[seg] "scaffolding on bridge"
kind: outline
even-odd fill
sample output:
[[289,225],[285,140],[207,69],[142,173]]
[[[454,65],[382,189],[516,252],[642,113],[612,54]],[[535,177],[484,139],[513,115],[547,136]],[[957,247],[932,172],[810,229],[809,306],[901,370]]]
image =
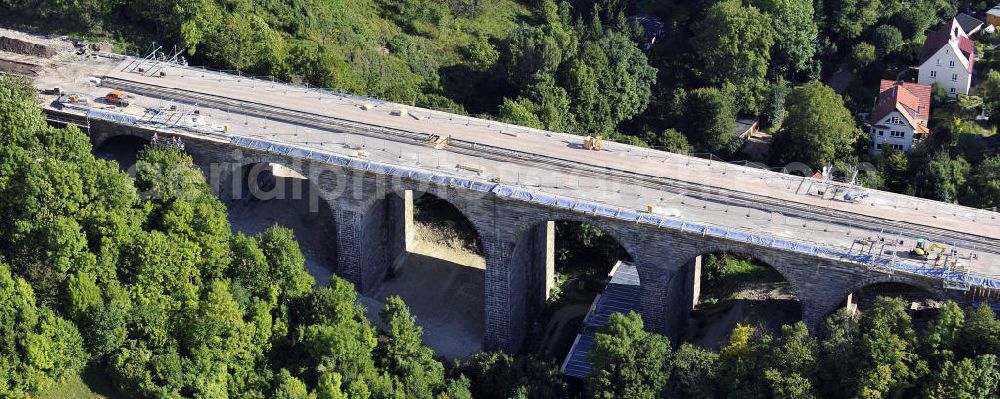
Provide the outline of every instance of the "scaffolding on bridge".
[[185,149],[185,145],[180,137],[176,136],[167,137],[154,133],[154,134],[150,142],[151,146],[157,147],[174,149],[179,151],[183,151]]
[[944,260],[943,266],[946,270],[943,281],[943,288],[964,291],[968,291],[971,286],[968,276],[972,264],[978,257],[975,251],[971,251],[966,255],[961,254],[957,249],[957,247],[953,247]]

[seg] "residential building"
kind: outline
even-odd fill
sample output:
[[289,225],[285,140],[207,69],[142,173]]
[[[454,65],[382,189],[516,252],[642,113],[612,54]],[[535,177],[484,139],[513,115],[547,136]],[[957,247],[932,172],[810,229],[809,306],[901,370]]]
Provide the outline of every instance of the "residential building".
[[964,13],[959,13],[955,18],[955,20],[966,34],[966,35],[970,37],[980,31],[984,25],[984,22],[968,14]]
[[931,89],[929,85],[916,83],[882,80],[880,86],[880,93],[869,119],[871,127],[870,132],[873,144],[870,152],[877,154],[888,148],[898,151],[907,152],[913,147],[914,143],[924,139],[929,133],[927,125],[930,113]]
[[997,4],[991,9],[986,12],[986,23],[990,25],[996,26],[1000,26],[1000,4]]
[[952,19],[950,23],[946,24],[936,31],[928,35],[924,44],[919,63],[918,83],[930,85],[936,82],[943,86],[950,96],[954,97],[960,94],[968,94],[972,79],[975,56],[975,45],[957,19]]

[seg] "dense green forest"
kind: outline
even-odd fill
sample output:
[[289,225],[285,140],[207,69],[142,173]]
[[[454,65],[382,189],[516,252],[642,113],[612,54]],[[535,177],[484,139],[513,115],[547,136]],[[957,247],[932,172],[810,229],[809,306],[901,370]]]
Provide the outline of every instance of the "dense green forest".
[[24,398],[41,394],[90,365],[106,375],[123,396],[140,398],[219,397],[320,398],[563,398],[579,394],[600,398],[715,397],[764,398],[889,398],[893,397],[990,398],[1000,395],[1000,323],[987,305],[966,312],[948,302],[926,329],[916,332],[902,300],[882,298],[859,318],[842,310],[827,321],[822,340],[809,336],[801,323],[786,327],[775,337],[742,325],[733,330],[728,345],[715,352],[684,344],[674,351],[665,337],[643,331],[639,315],[615,315],[598,336],[590,356],[596,371],[581,387],[562,380],[554,364],[528,356],[482,353],[460,363],[442,364],[421,341],[421,329],[401,299],[391,297],[379,314],[384,327],[378,329],[367,320],[352,285],[335,276],[327,287],[318,287],[304,267],[304,258],[290,230],[275,226],[253,237],[231,233],[222,203],[210,195],[205,179],[186,154],[170,149],[147,149],[141,154],[136,177],[129,177],[112,162],[94,158],[87,136],[75,128],[49,128],[35,103],[33,90],[25,81],[0,77],[0,215],[0,350],[0,398]]
[[469,380],[445,378],[444,368],[420,342],[421,331],[401,300],[391,297],[380,314],[385,328],[378,331],[365,317],[352,285],[338,278],[320,289],[304,267],[304,258],[290,230],[275,226],[253,237],[231,233],[223,204],[212,196],[205,179],[186,154],[171,150],[146,150],[142,155],[134,181],[110,161],[94,159],[88,137],[75,128],[49,128],[34,101],[34,91],[24,82],[2,78],[0,89],[0,211],[4,216],[0,225],[0,398],[22,398],[33,392],[43,392],[88,363],[97,363],[124,394],[136,398],[207,397],[249,397],[304,398],[311,392],[319,398],[411,397],[468,398]]

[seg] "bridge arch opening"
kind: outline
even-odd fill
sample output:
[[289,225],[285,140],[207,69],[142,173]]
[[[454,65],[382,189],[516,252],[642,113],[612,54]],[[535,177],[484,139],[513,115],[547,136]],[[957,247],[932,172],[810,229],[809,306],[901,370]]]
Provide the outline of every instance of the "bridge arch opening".
[[365,214],[365,232],[362,239],[371,250],[373,260],[365,260],[366,278],[373,279],[362,300],[368,308],[370,317],[375,319],[386,298],[393,295],[402,297],[424,330],[423,341],[439,355],[448,358],[465,358],[482,350],[485,321],[485,261],[482,243],[476,227],[454,203],[431,193],[406,190],[391,193],[376,202]]
[[907,312],[911,318],[915,329],[920,330],[936,317],[940,308],[944,305],[944,299],[927,288],[912,284],[893,281],[883,281],[863,285],[849,293],[839,307],[846,307],[849,311],[863,313],[873,307],[878,297],[893,297],[901,299],[907,303]]
[[803,319],[803,309],[794,288],[779,270],[761,259],[748,254],[720,251],[703,254],[688,262],[687,266],[692,286],[690,290],[692,306],[682,340],[707,348],[716,348],[723,344],[737,323],[753,325],[759,330],[777,333],[783,324],[792,324]]
[[[626,312],[630,309],[641,313],[641,295],[638,275],[629,252],[611,232],[593,224],[581,221],[557,219],[536,224],[522,233],[514,247],[512,262],[526,267],[527,311],[530,321],[523,350],[561,362],[571,350],[578,334],[583,333],[587,325],[605,317],[604,313],[615,311]],[[621,279],[626,279],[628,284],[619,283]]]
[[227,207],[229,221],[233,230],[249,235],[254,235],[273,225],[281,225],[293,231],[305,257],[307,270],[322,286],[328,283],[337,265],[336,240],[337,231],[334,217],[329,205],[319,195],[319,188],[300,171],[286,165],[261,161],[234,167],[230,176],[218,191],[222,201]]
[[150,145],[150,141],[141,137],[129,135],[117,135],[109,138],[98,144],[93,150],[94,154],[99,158],[118,162],[120,170],[127,172],[134,175],[136,163],[140,152]]

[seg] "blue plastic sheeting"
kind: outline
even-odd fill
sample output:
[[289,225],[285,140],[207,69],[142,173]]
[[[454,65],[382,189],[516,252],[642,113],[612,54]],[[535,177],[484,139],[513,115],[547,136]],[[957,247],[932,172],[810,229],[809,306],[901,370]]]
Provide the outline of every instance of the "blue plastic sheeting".
[[114,122],[116,123],[133,125],[137,124],[138,120],[135,116],[95,109],[89,109],[86,116],[91,119],[99,119]]
[[513,194],[515,190],[511,187],[504,185],[499,184],[494,188],[493,193],[496,195],[505,197],[509,197]]
[[771,246],[774,248],[788,250],[794,250],[795,248],[795,243],[793,242],[788,241],[784,240],[777,240],[777,239],[772,242]]
[[646,213],[640,213],[637,222],[652,225],[659,226],[663,223],[663,219],[654,215]]
[[574,209],[575,206],[577,202],[576,200],[568,198],[557,198],[555,206],[560,208],[567,209]]
[[557,197],[549,195],[540,193],[534,195],[534,202],[543,205],[552,206],[557,204]]
[[432,176],[430,173],[421,171],[416,171],[412,174],[412,178],[425,181],[429,181]]
[[620,210],[619,208],[613,208],[605,206],[597,205],[595,207],[594,213],[598,215],[607,217],[616,218]]
[[751,242],[752,234],[744,232],[738,231],[730,230],[728,234],[729,239],[738,241],[743,242]]
[[531,193],[527,191],[523,190],[515,189],[513,193],[510,197],[517,199],[531,202],[531,201],[533,197]]
[[699,234],[703,234],[706,230],[706,226],[690,223],[682,223],[682,231]]
[[683,226],[686,225],[682,222],[677,220],[671,219],[661,219],[661,226],[677,230],[682,230]]
[[630,221],[634,222],[640,220],[640,213],[632,210],[623,209],[618,213],[618,218],[621,219]]
[[641,312],[641,289],[638,272],[634,265],[622,262],[618,266],[604,291],[598,299],[594,310],[584,322],[579,338],[569,352],[563,371],[567,375],[579,378],[583,378],[590,374],[591,366],[587,360],[587,354],[592,346],[595,335],[600,328],[606,325],[611,314],[618,313]]
[[290,155],[302,158],[309,158],[311,154],[311,151],[306,150],[297,148],[293,148],[287,153]]
[[717,237],[726,237],[728,230],[726,229],[714,226],[709,226],[705,228],[705,234]]
[[478,182],[479,181],[474,181],[471,188],[472,189],[483,192],[491,192],[496,185],[497,184]]
[[589,213],[594,213],[597,207],[596,205],[589,203],[578,201],[574,206],[573,210]]

